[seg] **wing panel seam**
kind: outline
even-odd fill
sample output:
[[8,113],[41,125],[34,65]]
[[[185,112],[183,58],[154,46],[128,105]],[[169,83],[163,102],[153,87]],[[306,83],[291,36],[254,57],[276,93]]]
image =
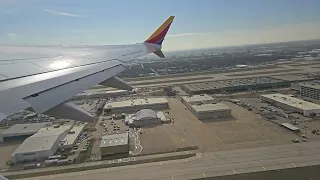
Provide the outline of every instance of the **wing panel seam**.
[[37,94],[45,92],[50,90],[64,85],[74,81],[79,81],[79,79],[80,79],[94,75],[110,69],[120,66],[123,66],[121,65],[117,65],[103,70],[98,71],[94,73],[86,75],[87,76],[82,76],[82,77],[71,81],[65,82],[67,83],[60,84],[60,85],[49,88],[43,91],[38,92],[33,94],[29,96],[24,97],[23,99],[30,97]]
[[62,70],[70,69],[75,68],[86,66],[91,65],[103,63],[110,61],[113,61],[118,60],[120,63],[121,61],[117,59],[112,59],[110,60],[102,61],[94,63],[87,64],[81,65],[80,65],[73,67],[63,69],[48,71],[40,73],[25,75],[26,76],[21,76],[13,78],[11,78],[4,80],[0,80],[0,82],[11,80],[22,78],[36,75],[48,73],[57,71]]
[[[112,59],[108,60],[97,62],[85,64],[72,67],[68,68],[64,68],[67,69],[69,69],[79,67],[90,65],[102,63],[110,61],[119,60],[117,61],[124,63],[121,60],[117,59]],[[11,80],[17,79],[30,76],[41,74],[57,71],[58,70],[51,70],[53,71],[48,71],[40,73],[25,75],[26,76],[21,76],[13,78],[9,78],[4,80],[0,80],[0,82]],[[142,52],[143,52],[143,50],[139,50],[141,51],[138,51],[131,53],[123,55],[121,56],[126,56],[139,53]],[[59,70],[65,70],[63,69],[61,69]],[[72,64],[71,62],[70,64]],[[45,67],[44,69],[46,69]]]

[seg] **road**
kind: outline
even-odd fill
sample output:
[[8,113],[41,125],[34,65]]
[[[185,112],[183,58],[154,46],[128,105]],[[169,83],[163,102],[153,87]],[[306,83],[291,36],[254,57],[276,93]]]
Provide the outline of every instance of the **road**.
[[311,143],[291,144],[257,148],[235,150],[214,152],[201,153],[194,157],[187,159],[142,164],[118,167],[93,170],[80,172],[76,172],[38,177],[28,178],[22,180],[43,180],[47,179],[58,180],[92,180],[115,179],[119,180],[144,179],[173,180],[199,178],[235,174],[239,174],[247,172],[254,172],[299,167],[320,164],[320,142],[313,142]]

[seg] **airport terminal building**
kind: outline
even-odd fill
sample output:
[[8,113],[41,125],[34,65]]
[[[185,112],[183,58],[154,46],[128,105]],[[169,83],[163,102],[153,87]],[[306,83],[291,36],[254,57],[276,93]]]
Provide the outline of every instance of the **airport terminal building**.
[[301,114],[305,116],[308,116],[320,114],[320,105],[305,101],[288,95],[278,94],[268,94],[266,95],[262,95],[260,96],[261,100],[269,103],[281,108],[297,113]]
[[108,114],[119,114],[125,113],[136,112],[143,109],[163,110],[169,108],[168,104],[168,100],[165,98],[148,98],[144,99],[136,99],[124,101],[108,103],[104,106],[104,112]]

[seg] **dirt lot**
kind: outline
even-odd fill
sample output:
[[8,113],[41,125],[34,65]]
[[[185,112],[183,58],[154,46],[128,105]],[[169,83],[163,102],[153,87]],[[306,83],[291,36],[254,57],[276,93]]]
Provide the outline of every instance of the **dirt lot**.
[[259,146],[264,145],[278,144],[291,143],[291,140],[297,138],[298,136],[284,128],[277,125],[271,122],[262,119],[259,115],[249,111],[237,105],[230,102],[223,102],[227,105],[232,108],[232,113],[233,117],[237,119],[240,123],[252,130],[254,133],[262,138],[261,142],[254,143],[254,140],[252,144],[255,146],[258,144]]
[[264,120],[258,115],[230,102],[223,102],[232,108],[232,118],[202,121],[198,120],[190,111],[186,110],[184,105],[176,98],[169,98],[170,115],[174,120],[174,124],[163,124],[163,125],[151,128],[143,128],[142,131],[146,132],[139,137],[143,149],[141,154],[147,154],[157,152],[164,152],[181,147],[194,146],[198,146],[201,151],[209,151],[219,149],[228,149],[252,147],[263,146],[267,146],[275,144],[291,143],[291,140],[297,138],[297,135],[279,126]]
[[19,145],[23,142],[5,142],[0,144],[0,152],[1,156],[0,161],[0,171],[1,169],[5,169],[7,168],[6,163],[9,160],[11,160],[11,156],[12,154],[15,150],[15,149],[19,147]]

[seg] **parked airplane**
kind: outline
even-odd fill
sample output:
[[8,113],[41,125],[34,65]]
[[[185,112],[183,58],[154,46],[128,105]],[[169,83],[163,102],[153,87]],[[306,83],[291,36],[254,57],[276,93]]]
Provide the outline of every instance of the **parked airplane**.
[[145,42],[129,45],[81,46],[0,46],[0,120],[25,109],[33,111],[39,114],[43,113],[64,118],[85,121],[93,121],[94,117],[90,114],[67,100],[89,88],[98,84],[132,91],[132,87],[127,84],[115,75],[125,70],[125,62],[148,54],[153,53],[162,58],[164,58],[161,48],[164,39],[175,16],[170,16]]

